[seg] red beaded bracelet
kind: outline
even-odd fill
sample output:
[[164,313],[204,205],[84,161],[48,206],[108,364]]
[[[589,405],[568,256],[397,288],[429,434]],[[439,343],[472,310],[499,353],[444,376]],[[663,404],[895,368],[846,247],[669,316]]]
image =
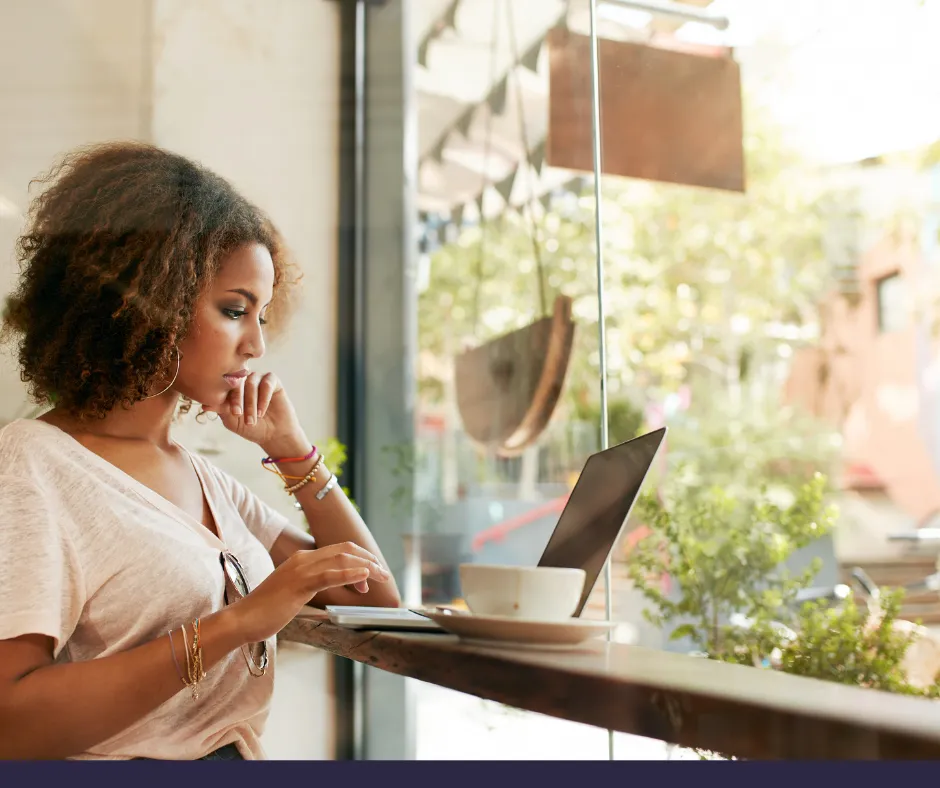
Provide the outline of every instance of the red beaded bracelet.
[[290,458],[277,458],[267,457],[261,460],[263,465],[290,462],[301,462],[312,459],[317,453],[317,447],[314,445],[311,450],[306,456]]

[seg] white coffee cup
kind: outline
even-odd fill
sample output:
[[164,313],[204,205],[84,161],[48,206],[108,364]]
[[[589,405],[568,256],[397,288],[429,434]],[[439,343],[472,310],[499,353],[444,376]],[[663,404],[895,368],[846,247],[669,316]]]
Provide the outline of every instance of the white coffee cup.
[[488,616],[507,616],[542,621],[558,621],[568,619],[574,615],[581,597],[586,579],[585,570],[573,568],[515,566],[464,563],[459,568],[463,598],[473,614]]

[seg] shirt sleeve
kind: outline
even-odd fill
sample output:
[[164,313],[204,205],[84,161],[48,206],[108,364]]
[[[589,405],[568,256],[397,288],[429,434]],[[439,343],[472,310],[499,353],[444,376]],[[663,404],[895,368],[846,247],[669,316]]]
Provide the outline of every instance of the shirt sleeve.
[[58,656],[77,626],[86,600],[84,580],[78,555],[68,533],[63,514],[57,512],[53,502],[47,501],[34,483],[18,477],[0,476],[0,598],[0,641],[30,634],[50,636],[54,641],[54,657]]
[[273,545],[284,529],[291,525],[290,520],[267,504],[243,484],[221,469],[213,465],[212,470],[224,490],[234,503],[242,519],[251,533],[260,541],[269,553]]

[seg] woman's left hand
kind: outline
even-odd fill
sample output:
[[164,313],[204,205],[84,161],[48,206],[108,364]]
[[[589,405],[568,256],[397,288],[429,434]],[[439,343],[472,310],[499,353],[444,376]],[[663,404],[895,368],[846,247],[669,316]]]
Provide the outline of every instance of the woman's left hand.
[[283,456],[292,456],[290,452],[303,450],[302,455],[311,449],[305,437],[294,409],[279,379],[272,373],[253,372],[243,380],[241,385],[231,391],[219,407],[203,407],[208,412],[216,412],[227,429],[265,449],[268,453],[289,452]]

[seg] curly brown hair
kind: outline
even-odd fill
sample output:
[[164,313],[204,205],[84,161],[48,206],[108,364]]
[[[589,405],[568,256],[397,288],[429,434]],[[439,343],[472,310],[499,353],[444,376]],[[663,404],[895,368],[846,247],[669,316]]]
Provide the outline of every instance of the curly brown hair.
[[28,384],[31,397],[41,404],[54,403],[80,419],[102,417],[118,405],[129,406],[147,396],[156,380],[171,378],[176,359],[173,347],[187,334],[198,298],[207,289],[225,256],[245,243],[260,243],[269,250],[275,265],[274,299],[268,311],[269,322],[284,318],[289,283],[296,281],[295,270],[279,234],[265,214],[239,194],[228,181],[187,158],[147,144],[123,142],[86,147],[69,154],[38,182],[49,185],[31,205],[29,227],[16,244],[21,276],[16,291],[9,297],[3,317],[3,336],[16,342],[22,380]]

